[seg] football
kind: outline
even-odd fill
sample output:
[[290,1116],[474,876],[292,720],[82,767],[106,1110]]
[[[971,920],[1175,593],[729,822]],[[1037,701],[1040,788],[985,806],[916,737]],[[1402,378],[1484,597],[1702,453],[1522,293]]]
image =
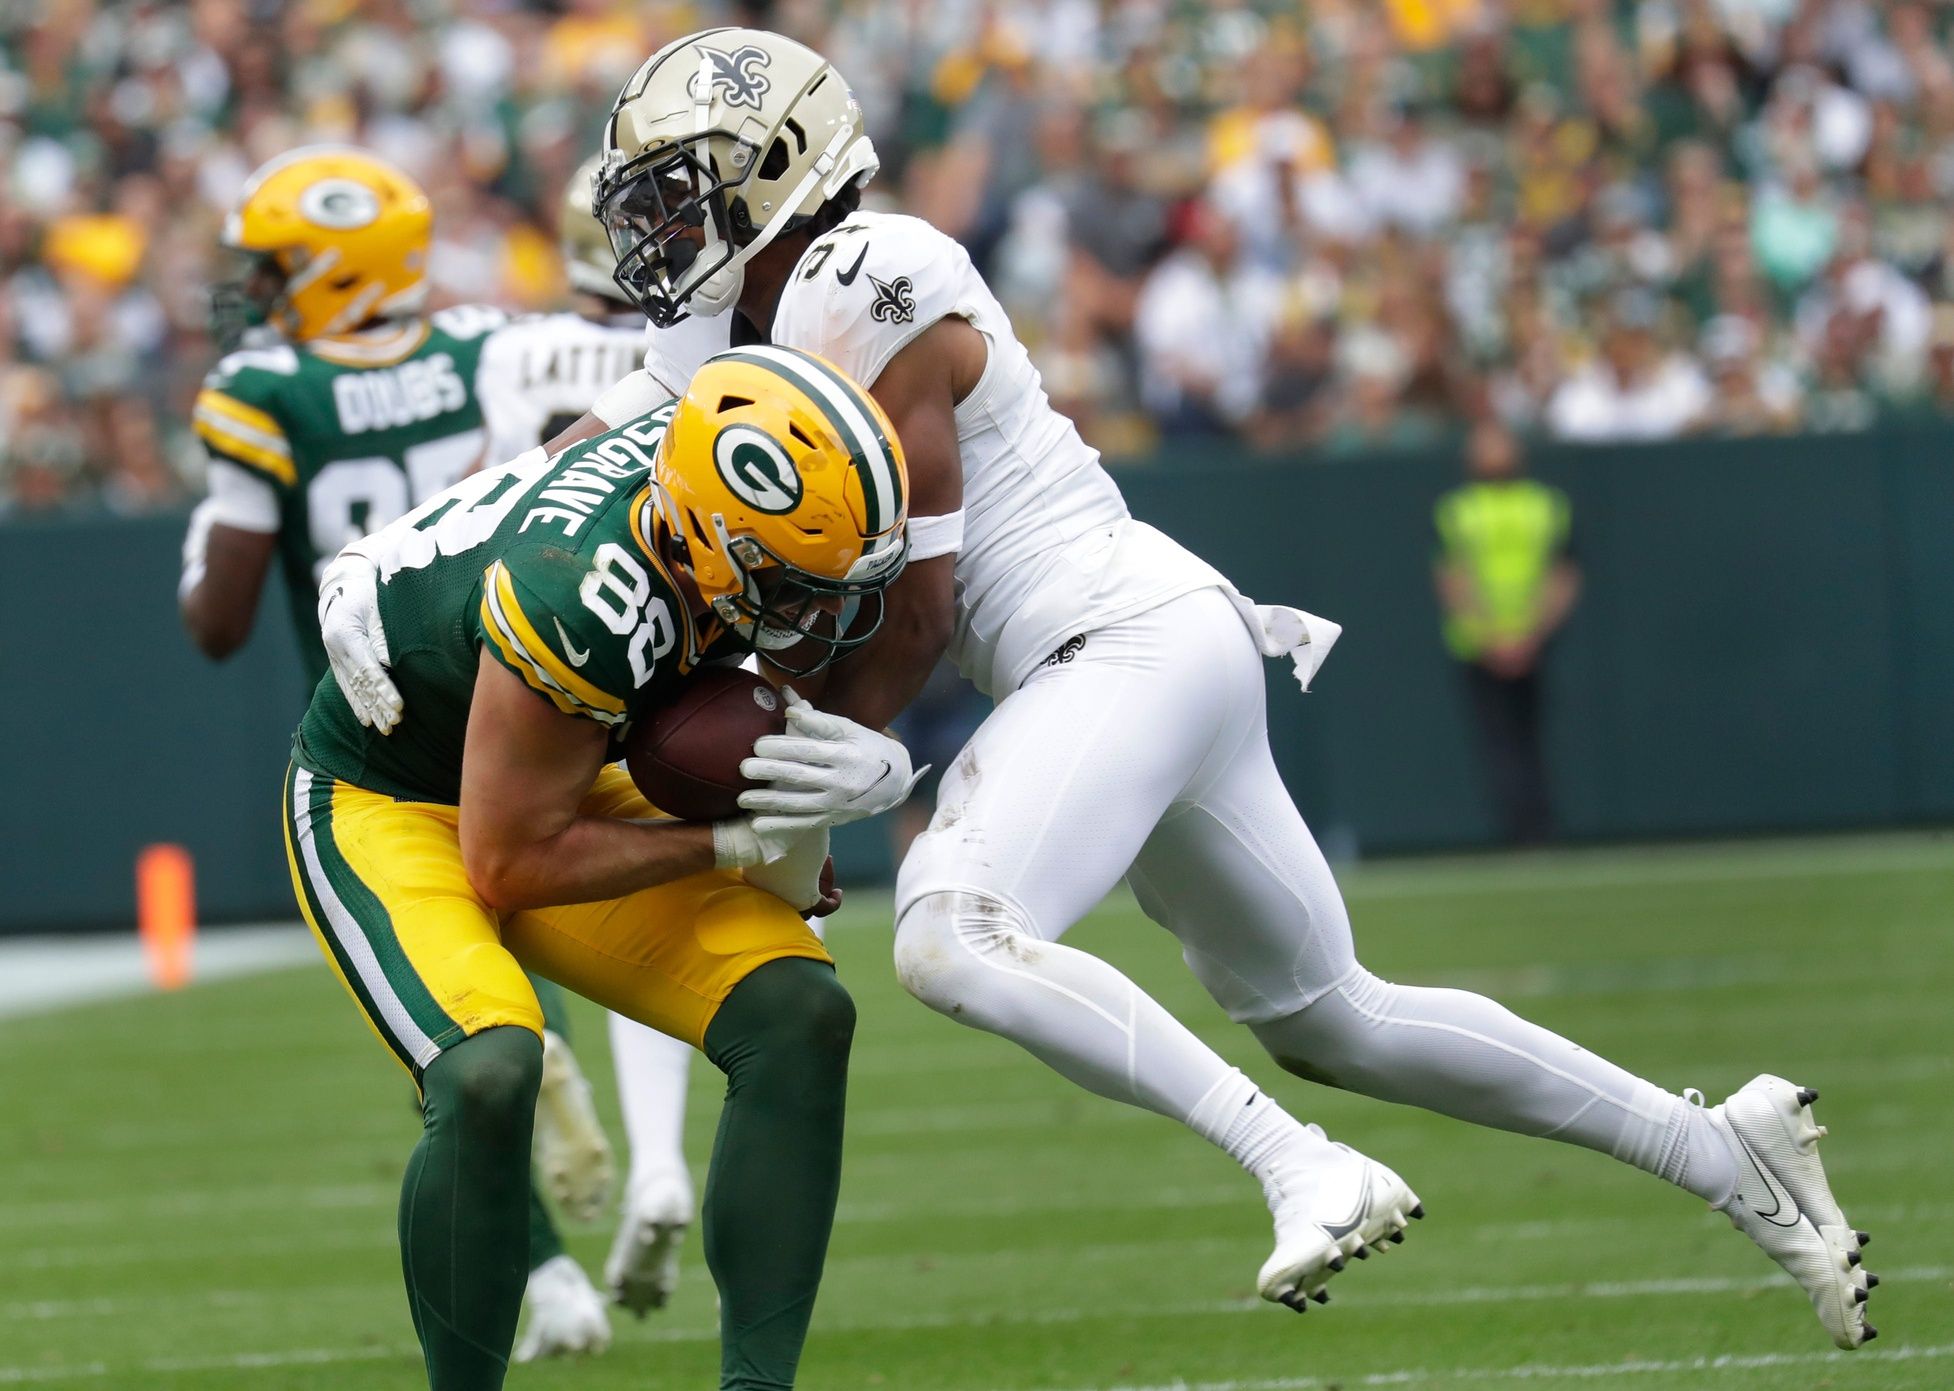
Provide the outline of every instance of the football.
[[674,701],[638,723],[625,739],[625,761],[636,786],[658,810],[684,820],[715,820],[739,814],[739,793],[757,784],[741,775],[740,762],[751,754],[755,741],[763,735],[781,733],[785,727],[785,702],[776,689],[755,674],[737,668],[707,669],[693,677]]

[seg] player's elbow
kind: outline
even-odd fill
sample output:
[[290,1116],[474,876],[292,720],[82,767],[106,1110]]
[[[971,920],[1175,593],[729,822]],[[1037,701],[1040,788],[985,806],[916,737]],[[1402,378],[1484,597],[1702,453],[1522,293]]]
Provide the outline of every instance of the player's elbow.
[[463,840],[463,864],[472,889],[477,897],[486,907],[498,912],[511,912],[543,905],[535,896],[531,877],[526,871],[526,859],[513,848]]

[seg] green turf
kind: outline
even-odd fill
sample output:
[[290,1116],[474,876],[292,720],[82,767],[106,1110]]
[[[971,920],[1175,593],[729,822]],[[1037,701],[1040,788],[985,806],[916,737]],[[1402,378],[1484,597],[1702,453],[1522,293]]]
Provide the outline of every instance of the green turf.
[[[1419,1189],[1431,1213],[1405,1246],[1339,1276],[1332,1305],[1300,1318],[1251,1299],[1267,1236],[1259,1194],[1225,1159],[1169,1123],[1079,1094],[1006,1044],[941,1020],[899,993],[879,911],[857,910],[835,932],[836,955],[861,1005],[843,1210],[802,1384],[811,1391],[1033,1391],[1123,1387],[1610,1387],[1736,1391],[1954,1387],[1954,1120],[1954,840],[1908,837],[1395,864],[1348,875],[1362,956],[1382,975],[1480,988],[1664,1084],[1720,1094],[1767,1067],[1822,1089],[1828,1167],[1851,1217],[1876,1232],[1878,1343],[1860,1355],[1833,1354],[1801,1297],[1740,1237],[1698,1203],[1598,1156],[1324,1091],[1275,1072],[1181,970],[1170,941],[1119,900],[1071,939],[1118,962],[1296,1110],[1395,1166]],[[415,1125],[401,1077],[321,967],[0,1024],[0,1386],[49,1382],[154,1391],[422,1386],[397,1272],[391,1210]],[[714,1384],[713,1299],[693,1241],[677,1306],[642,1323],[621,1318],[611,1354],[584,1365],[517,1368],[510,1387],[703,1391]],[[714,1073],[697,1065],[690,1151],[701,1164],[716,1104]],[[601,1027],[583,1011],[583,1056],[613,1117]],[[589,1229],[571,1245],[594,1268],[609,1234]]]

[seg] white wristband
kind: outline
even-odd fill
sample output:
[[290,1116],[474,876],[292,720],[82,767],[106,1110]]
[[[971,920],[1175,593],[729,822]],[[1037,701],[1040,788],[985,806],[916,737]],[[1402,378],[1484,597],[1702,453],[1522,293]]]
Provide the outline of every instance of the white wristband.
[[748,817],[736,817],[712,822],[712,837],[716,868],[722,870],[743,868],[764,863],[764,848]]

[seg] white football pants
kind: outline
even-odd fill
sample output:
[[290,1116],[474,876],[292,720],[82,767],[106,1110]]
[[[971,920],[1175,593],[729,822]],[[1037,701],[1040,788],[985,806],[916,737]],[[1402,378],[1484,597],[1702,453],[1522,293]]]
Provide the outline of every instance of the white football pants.
[[1186,962],[1214,998],[1288,1070],[1316,1081],[1522,1133],[1554,1137],[1602,1151],[1711,1197],[1728,1179],[1696,1141],[1714,1137],[1679,1099],[1472,993],[1383,983],[1356,962],[1346,910],[1328,867],[1280,778],[1268,747],[1262,659],[1230,599],[1210,588],[1070,642],[998,705],[944,777],[934,818],[902,864],[897,887],[896,971],[911,994],[956,1020],[1011,1038],[1079,1085],[1204,1130],[1199,1104],[1232,1069],[1113,967],[1058,940],[1125,875],[1145,912],[1179,938]]

